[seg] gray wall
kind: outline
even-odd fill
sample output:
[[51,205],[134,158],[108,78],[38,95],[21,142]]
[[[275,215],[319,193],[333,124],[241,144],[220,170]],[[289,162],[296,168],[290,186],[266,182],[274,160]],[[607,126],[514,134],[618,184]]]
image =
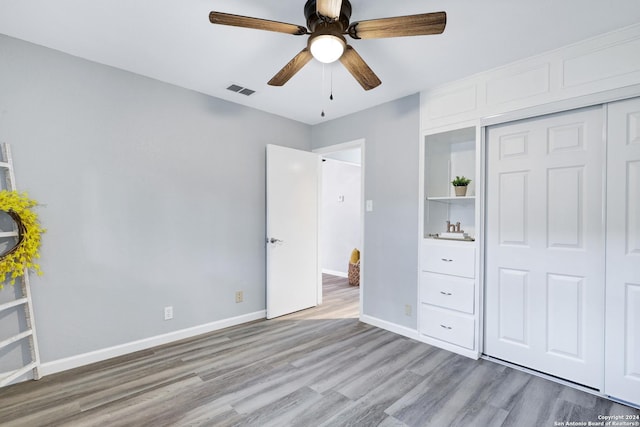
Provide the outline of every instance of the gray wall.
[[[361,272],[364,284],[364,314],[413,329],[417,328],[416,314],[418,255],[417,243],[418,229],[419,95],[416,94],[342,118],[337,119],[312,127],[312,144],[314,149],[363,138],[365,139],[365,199],[373,200],[374,212],[365,212],[365,222],[364,271]],[[405,303],[412,306],[411,316],[405,316]]]
[[[310,150],[311,127],[271,115],[0,35],[0,140],[12,144],[18,186],[43,205],[36,210],[48,231],[43,238],[41,266],[45,276],[33,278],[32,285],[42,361],[46,362],[265,309],[265,144],[270,143]],[[163,306],[173,305],[175,319],[163,321]],[[243,289],[245,302],[235,305],[233,292]]]
[[[351,253],[354,248],[360,249],[361,237],[361,217],[360,213],[361,197],[361,166],[326,158],[322,165],[322,202],[320,236],[320,260],[322,269],[342,273],[346,276],[348,271],[348,265]],[[338,197],[344,197],[341,202]]]

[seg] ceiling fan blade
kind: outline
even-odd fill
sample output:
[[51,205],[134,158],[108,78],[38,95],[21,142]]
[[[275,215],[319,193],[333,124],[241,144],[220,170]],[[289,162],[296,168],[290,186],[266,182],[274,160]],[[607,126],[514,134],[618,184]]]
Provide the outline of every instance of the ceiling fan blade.
[[306,47],[299,53],[275,75],[268,83],[269,85],[274,86],[283,86],[287,82],[298,72],[312,59],[312,55],[307,47]]
[[340,59],[340,61],[360,84],[364,90],[370,90],[380,85],[381,81],[352,46],[347,45],[344,53]]
[[316,5],[316,9],[317,13],[328,18],[335,19],[339,18],[342,5],[342,0],[317,0]]
[[248,17],[212,11],[209,16],[210,22],[213,24],[227,25],[262,30],[278,32],[296,35],[300,35],[309,34],[306,28],[302,26],[257,18]]
[[349,27],[347,32],[352,37],[356,39],[362,39],[383,38],[424,35],[439,34],[444,31],[446,24],[446,12],[436,12],[423,14],[369,20],[352,23]]

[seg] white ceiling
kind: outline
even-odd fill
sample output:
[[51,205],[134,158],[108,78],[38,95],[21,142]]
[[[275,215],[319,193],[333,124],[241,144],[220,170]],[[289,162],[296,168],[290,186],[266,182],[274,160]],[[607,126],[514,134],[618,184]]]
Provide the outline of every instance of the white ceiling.
[[[351,0],[353,8],[352,21],[445,10],[449,19],[443,35],[349,41],[382,80],[382,85],[366,93],[338,62],[325,67],[326,78],[323,91],[323,66],[314,59],[283,87],[271,87],[265,83],[306,45],[306,37],[210,24],[207,16],[212,10],[305,25],[303,10],[305,0],[0,0],[0,33],[59,50],[77,56],[310,124],[329,120],[504,64],[569,44],[593,36],[640,22],[640,0],[394,0]],[[231,82],[257,91],[251,98],[225,90]],[[333,78],[334,101],[328,100],[331,73]],[[323,107],[326,112],[326,118],[319,117]]]

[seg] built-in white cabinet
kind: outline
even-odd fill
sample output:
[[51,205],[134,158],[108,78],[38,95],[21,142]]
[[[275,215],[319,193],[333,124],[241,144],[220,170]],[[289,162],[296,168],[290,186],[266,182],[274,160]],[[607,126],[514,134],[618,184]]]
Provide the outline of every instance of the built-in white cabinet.
[[[420,186],[418,318],[418,336],[423,341],[470,357],[491,356],[591,387],[602,394],[640,407],[640,99],[639,24],[421,92]],[[446,220],[460,225],[475,241],[446,241],[434,237],[445,230]],[[473,179],[466,197],[455,197],[449,181],[459,174]],[[591,116],[584,126],[579,116],[545,126],[536,119],[560,118],[581,110]],[[511,126],[535,120],[536,126],[517,129]]]
[[[420,339],[430,344],[477,359],[480,353],[479,339],[480,335],[478,277],[479,253],[477,247],[479,216],[476,194],[478,187],[478,172],[477,127],[471,127],[424,135],[421,145],[421,171],[424,178],[421,188],[422,198],[421,210],[422,230],[420,253],[420,272],[418,326]],[[471,179],[465,196],[457,196],[451,181],[459,175]]]

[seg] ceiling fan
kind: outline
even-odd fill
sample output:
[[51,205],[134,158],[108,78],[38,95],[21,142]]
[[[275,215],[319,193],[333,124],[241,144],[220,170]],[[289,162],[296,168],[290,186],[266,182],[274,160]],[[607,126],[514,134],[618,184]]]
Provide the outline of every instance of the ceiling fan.
[[210,23],[241,27],[299,35],[309,35],[307,46],[276,74],[267,84],[274,86],[282,86],[313,58],[325,63],[330,63],[339,60],[366,91],[381,85],[381,81],[352,46],[348,45],[344,36],[348,35],[354,39],[386,38],[408,36],[439,34],[444,31],[446,24],[446,12],[438,12],[378,19],[349,23],[353,7],[348,0],[308,0],[304,7],[308,30],[304,26],[213,11],[209,15]]

